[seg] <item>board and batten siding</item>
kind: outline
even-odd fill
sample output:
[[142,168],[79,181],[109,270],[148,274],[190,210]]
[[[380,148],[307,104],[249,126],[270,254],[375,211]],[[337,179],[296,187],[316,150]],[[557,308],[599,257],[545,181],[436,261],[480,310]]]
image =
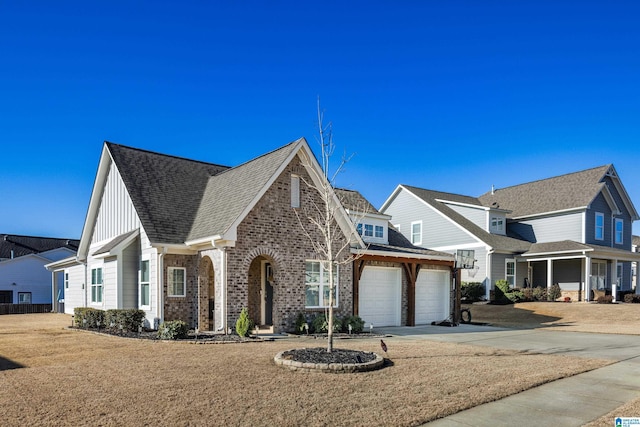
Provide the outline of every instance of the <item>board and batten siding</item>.
[[552,216],[528,220],[523,220],[518,224],[508,224],[511,229],[524,237],[530,237],[532,233],[534,238],[531,242],[540,243],[567,240],[582,242],[583,236],[583,216],[581,211],[576,213]]
[[[85,306],[86,287],[85,270],[85,265],[77,265],[64,270],[65,274],[68,274],[68,279],[69,287],[65,289],[65,314],[74,314],[74,307],[81,307]],[[64,287],[64,280],[58,285]]]
[[482,229],[487,231],[487,211],[483,209],[472,208],[468,207],[451,204],[447,204],[448,207],[460,214],[473,223]]
[[138,308],[138,288],[139,276],[140,254],[140,239],[136,238],[128,247],[123,250],[121,259],[122,279],[121,285],[122,301],[122,308],[129,309]]
[[400,226],[400,232],[411,241],[411,223],[415,221],[422,221],[422,242],[420,246],[428,248],[434,248],[438,246],[451,246],[467,244],[476,242],[476,240],[468,234],[425,203],[403,189],[396,196],[383,213],[392,216],[391,223]]
[[92,239],[92,243],[104,241],[125,233],[140,227],[140,221],[130,197],[122,179],[114,163],[112,163],[109,172],[102,197],[99,213],[97,217]]
[[103,310],[120,308],[118,306],[118,263],[116,257],[105,258],[103,265],[103,295],[102,308]]

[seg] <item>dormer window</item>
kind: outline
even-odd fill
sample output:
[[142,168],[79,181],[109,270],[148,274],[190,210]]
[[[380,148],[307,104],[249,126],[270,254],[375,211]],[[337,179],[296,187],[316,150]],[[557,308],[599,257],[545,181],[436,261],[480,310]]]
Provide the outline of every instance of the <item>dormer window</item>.
[[492,217],[491,220],[491,231],[494,232],[504,232],[504,218],[500,217]]
[[373,225],[371,224],[365,224],[364,229],[364,236],[367,237],[373,237]]
[[375,237],[378,238],[383,238],[384,236],[384,227],[380,226],[375,226]]

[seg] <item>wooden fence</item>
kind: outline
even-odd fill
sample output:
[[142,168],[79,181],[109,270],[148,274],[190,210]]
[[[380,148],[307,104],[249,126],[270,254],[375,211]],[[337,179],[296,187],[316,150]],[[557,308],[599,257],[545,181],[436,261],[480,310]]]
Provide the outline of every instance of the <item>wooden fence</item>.
[[20,314],[43,313],[48,313],[52,311],[52,304],[0,304],[0,315],[11,314]]

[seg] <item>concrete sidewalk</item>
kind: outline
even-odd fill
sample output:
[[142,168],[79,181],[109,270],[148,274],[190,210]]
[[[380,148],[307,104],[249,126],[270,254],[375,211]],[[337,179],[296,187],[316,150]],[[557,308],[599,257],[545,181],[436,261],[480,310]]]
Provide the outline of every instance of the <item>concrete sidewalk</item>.
[[[514,426],[522,427],[545,426],[581,426],[610,412],[630,401],[640,397],[640,336],[562,332],[549,329],[504,329],[485,326],[463,325],[452,328],[431,326],[387,328],[382,328],[379,332],[391,335],[396,339],[418,339],[486,346],[497,348],[552,354],[562,354],[588,358],[597,358],[613,360],[613,364],[599,369],[549,383],[500,400],[475,407],[427,424],[431,426]],[[638,416],[640,414],[615,414],[622,417]],[[615,425],[612,417],[611,426]]]

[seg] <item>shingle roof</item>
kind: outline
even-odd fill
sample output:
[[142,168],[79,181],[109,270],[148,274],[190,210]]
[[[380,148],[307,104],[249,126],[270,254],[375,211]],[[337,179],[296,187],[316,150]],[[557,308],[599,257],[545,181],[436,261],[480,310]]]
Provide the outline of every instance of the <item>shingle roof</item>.
[[379,244],[370,244],[367,250],[390,252],[401,254],[415,254],[440,257],[445,257],[453,259],[453,255],[449,253],[422,248],[415,246],[403,235],[399,232],[389,223],[388,232],[389,245]]
[[588,206],[603,188],[602,180],[612,165],[605,165],[599,167],[518,185],[495,190],[493,194],[489,191],[478,198],[483,205],[489,207],[495,203],[502,209],[507,209],[512,212],[507,215],[510,219],[543,213],[559,211]]
[[261,156],[241,165],[225,171],[209,179],[203,194],[192,229],[184,241],[194,240],[225,233],[233,223],[259,194],[264,187],[294,150],[298,149],[303,139],[299,139],[274,151]]
[[40,237],[5,234],[0,234],[0,258],[11,258],[13,253],[13,257],[17,257],[26,255],[39,253],[63,247],[67,248],[74,251],[77,251],[79,243],[78,239],[69,239]]
[[144,228],[151,242],[172,243],[184,243],[192,227],[210,177],[228,169],[224,166],[167,155],[105,142],[122,178]]
[[618,256],[627,258],[636,256],[640,260],[640,254],[635,254],[627,250],[605,246],[581,243],[569,240],[563,240],[565,241],[560,241],[541,243],[535,243],[531,245],[530,250],[522,254],[524,257],[528,256],[542,254],[565,253],[571,252],[594,251],[612,254],[612,256]]
[[360,193],[358,191],[339,188],[335,188],[335,192],[342,204],[345,209],[357,212],[379,214],[378,210]]
[[479,200],[473,197],[435,191],[423,189],[406,185],[401,185],[406,189],[452,220],[464,229],[488,245],[495,249],[513,252],[523,252],[529,249],[531,243],[526,241],[511,237],[489,233],[465,217],[438,200],[445,200],[473,205],[482,206]]
[[94,252],[93,255],[97,255],[107,253],[114,249],[120,244],[133,235],[138,233],[138,230],[136,229],[118,236],[114,238],[106,244]]

